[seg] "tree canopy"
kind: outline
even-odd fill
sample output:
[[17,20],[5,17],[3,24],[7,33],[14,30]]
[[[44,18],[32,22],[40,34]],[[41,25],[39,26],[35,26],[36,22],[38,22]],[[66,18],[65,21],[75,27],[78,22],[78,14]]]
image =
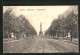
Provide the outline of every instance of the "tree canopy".
[[9,36],[11,32],[16,33],[21,33],[19,34],[23,33],[27,35],[36,35],[37,33],[35,29],[34,28],[30,23],[25,17],[26,16],[21,15],[18,17],[15,16],[13,12],[12,14],[12,9],[8,9],[8,11],[7,9],[5,13],[3,13],[3,19],[4,33],[4,37],[5,37]]
[[49,28],[45,33],[45,34],[50,35],[55,35],[55,33],[62,34],[60,33],[65,32],[66,33],[71,31],[73,33],[71,34],[73,37],[77,37],[78,30],[77,32],[78,24],[78,11],[74,10],[67,10],[66,12],[61,15],[59,15],[57,19],[53,20],[50,27]]

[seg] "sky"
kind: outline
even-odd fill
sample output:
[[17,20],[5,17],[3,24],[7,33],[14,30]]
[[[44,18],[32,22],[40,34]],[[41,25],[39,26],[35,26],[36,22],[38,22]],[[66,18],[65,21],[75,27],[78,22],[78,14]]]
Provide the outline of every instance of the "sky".
[[40,21],[42,24],[42,28],[43,34],[50,26],[52,21],[57,18],[60,14],[62,14],[70,8],[72,6],[3,6],[3,14],[7,9],[12,8],[13,10],[12,14],[13,12],[17,17],[21,15],[21,14],[25,16],[26,18],[27,19],[28,19],[31,24],[35,29],[37,32],[38,34],[40,30]]

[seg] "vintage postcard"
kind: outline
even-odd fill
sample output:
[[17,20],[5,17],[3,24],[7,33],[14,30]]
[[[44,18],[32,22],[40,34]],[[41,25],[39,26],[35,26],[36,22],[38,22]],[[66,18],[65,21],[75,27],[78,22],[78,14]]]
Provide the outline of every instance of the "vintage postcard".
[[78,5],[53,5],[51,6],[3,6],[3,53],[79,53],[79,44],[78,23]]

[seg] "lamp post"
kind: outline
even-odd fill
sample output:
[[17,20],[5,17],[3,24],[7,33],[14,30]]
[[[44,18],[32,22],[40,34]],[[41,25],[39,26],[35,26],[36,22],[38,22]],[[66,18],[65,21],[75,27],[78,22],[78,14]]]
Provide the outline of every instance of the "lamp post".
[[72,43],[72,31],[70,30],[71,41]]

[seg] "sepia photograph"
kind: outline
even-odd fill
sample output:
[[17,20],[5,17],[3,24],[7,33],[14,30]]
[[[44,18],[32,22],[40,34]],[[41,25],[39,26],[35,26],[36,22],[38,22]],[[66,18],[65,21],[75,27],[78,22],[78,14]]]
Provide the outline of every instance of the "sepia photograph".
[[78,25],[78,5],[56,5],[46,6],[42,5],[44,6],[3,6],[3,53],[79,53],[79,33],[78,28],[79,30]]

